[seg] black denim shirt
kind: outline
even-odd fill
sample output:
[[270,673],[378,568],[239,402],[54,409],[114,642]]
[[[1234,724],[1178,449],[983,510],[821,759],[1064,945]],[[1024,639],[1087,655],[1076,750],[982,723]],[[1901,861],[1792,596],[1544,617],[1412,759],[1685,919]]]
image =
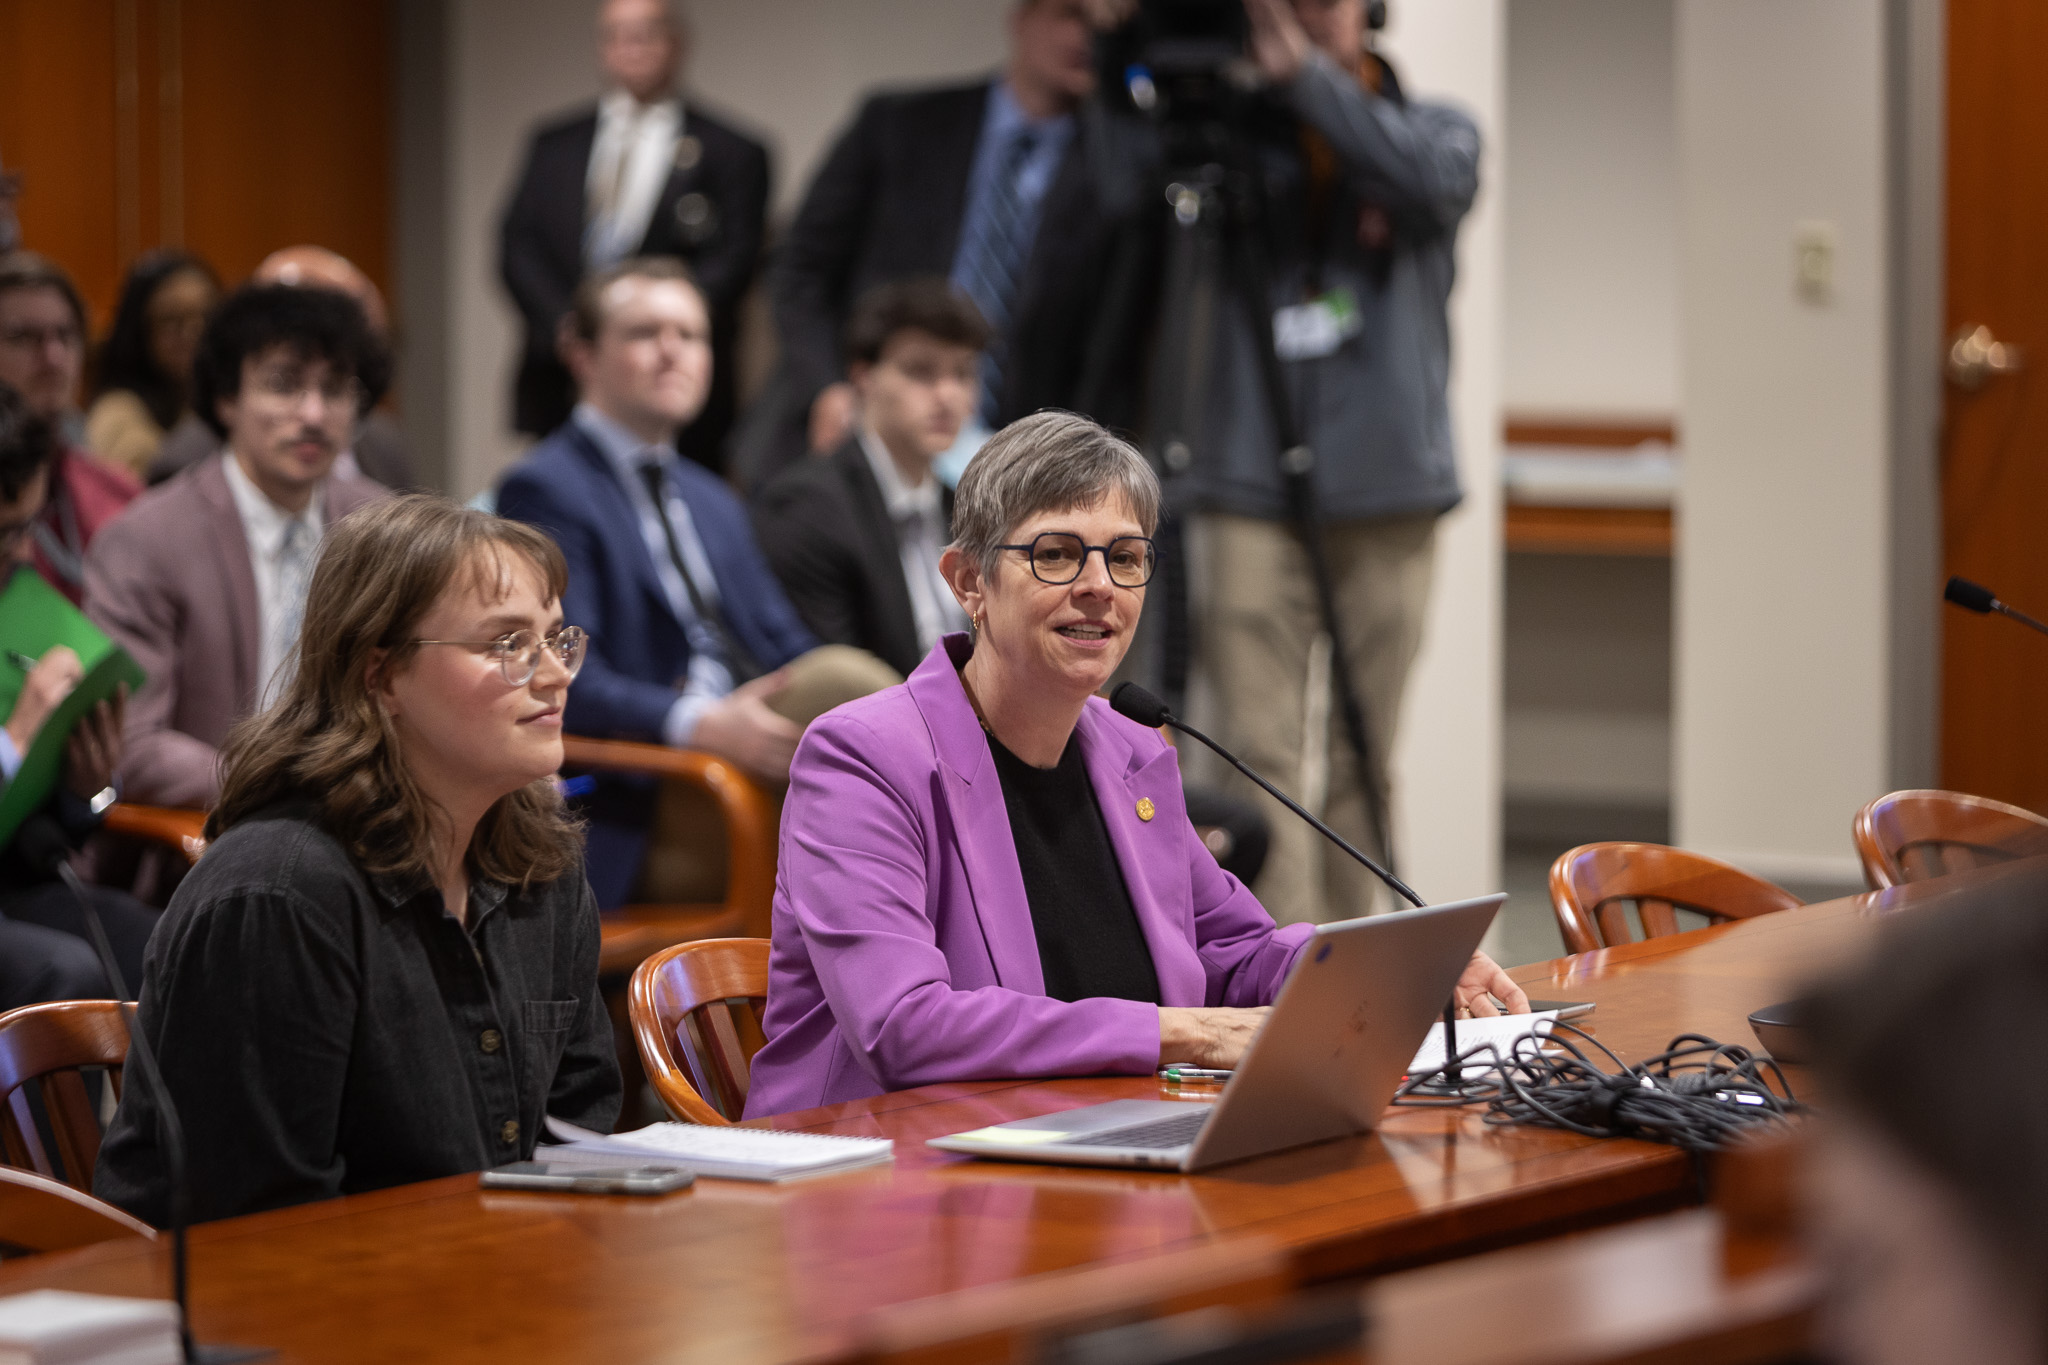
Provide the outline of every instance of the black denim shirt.
[[[149,945],[139,1014],[185,1126],[193,1220],[214,1219],[469,1171],[531,1157],[546,1112],[606,1133],[618,1114],[621,1091],[610,1024],[598,993],[599,915],[581,870],[522,892],[480,881],[471,888],[467,928],[446,912],[433,886],[365,875],[307,808],[283,808],[235,826],[215,842],[175,894]],[[157,1135],[156,1104],[134,1067],[98,1160],[94,1192],[155,1225],[169,1221],[168,1183]]]

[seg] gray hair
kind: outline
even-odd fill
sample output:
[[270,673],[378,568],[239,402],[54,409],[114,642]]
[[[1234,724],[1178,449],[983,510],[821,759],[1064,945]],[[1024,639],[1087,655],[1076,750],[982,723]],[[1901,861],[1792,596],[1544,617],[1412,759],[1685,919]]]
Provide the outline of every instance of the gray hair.
[[979,561],[984,573],[994,573],[1000,547],[1020,524],[1042,512],[1094,507],[1118,497],[1127,504],[1148,537],[1155,532],[1162,493],[1155,472],[1134,446],[1087,418],[1068,412],[1048,410],[1017,420],[993,436],[969,464],[957,489],[952,522],[955,547]]

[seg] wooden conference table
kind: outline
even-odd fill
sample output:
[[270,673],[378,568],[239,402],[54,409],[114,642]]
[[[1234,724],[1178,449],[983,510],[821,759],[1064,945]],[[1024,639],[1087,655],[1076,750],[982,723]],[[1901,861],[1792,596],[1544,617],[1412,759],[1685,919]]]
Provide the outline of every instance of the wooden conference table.
[[[1676,1150],[1628,1140],[1594,1141],[1548,1130],[1488,1128],[1474,1112],[1393,1111],[1375,1134],[1235,1164],[1199,1176],[997,1164],[931,1152],[927,1137],[1113,1098],[1160,1094],[1153,1079],[1122,1078],[938,1085],[776,1118],[771,1126],[895,1138],[895,1164],[781,1187],[705,1180],[688,1192],[652,1200],[482,1192],[470,1175],[206,1225],[192,1233],[192,1312],[200,1338],[279,1348],[284,1361],[776,1361],[828,1357],[849,1347],[870,1310],[962,1289],[1244,1237],[1281,1245],[1304,1281],[1388,1270],[1683,1206],[1699,1198],[1692,1164]],[[1993,869],[1516,969],[1512,974],[1535,997],[1597,1000],[1591,1029],[1626,1059],[1650,1055],[1682,1031],[1750,1044],[1746,1013],[1795,993],[1803,979],[1850,955],[1884,913],[1927,909],[2010,872]],[[42,1286],[142,1296],[166,1294],[167,1247],[120,1241],[0,1265],[0,1294]]]

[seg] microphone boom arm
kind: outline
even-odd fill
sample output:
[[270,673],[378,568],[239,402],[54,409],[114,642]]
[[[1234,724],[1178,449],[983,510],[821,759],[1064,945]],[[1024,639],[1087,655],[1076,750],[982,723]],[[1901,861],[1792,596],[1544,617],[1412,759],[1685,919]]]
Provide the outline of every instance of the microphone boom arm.
[[1168,713],[1163,720],[1164,724],[1199,741],[1374,873],[1385,883],[1418,909],[1425,905],[1424,900],[1404,882],[1358,849],[1295,801],[1216,742],[1195,728]]

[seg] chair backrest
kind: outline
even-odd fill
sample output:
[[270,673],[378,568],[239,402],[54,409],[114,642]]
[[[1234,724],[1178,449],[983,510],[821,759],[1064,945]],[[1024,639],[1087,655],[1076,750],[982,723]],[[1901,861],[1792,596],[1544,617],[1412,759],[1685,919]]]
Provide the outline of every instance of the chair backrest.
[[[0,1123],[0,1160],[89,1191],[102,1135],[98,1116],[81,1068],[105,1067],[117,1095],[129,1041],[121,1005],[113,1001],[62,1001],[25,1006],[0,1015]],[[32,1098],[39,1099],[52,1141],[46,1144]]]
[[1677,910],[1696,911],[1717,922],[1772,913],[1803,904],[1784,889],[1716,859],[1657,844],[1615,842],[1583,845],[1560,856],[1551,866],[1550,885],[1553,908],[1568,953],[1579,953],[1634,940],[1626,911],[1634,904],[1644,939],[1680,932]]
[[1854,839],[1868,884],[1874,889],[1884,889],[2048,851],[2048,820],[2026,809],[1963,793],[1923,789],[1894,792],[1870,802],[1854,818]]
[[34,1173],[0,1166],[0,1255],[56,1251],[127,1237],[155,1238],[157,1233],[149,1225],[83,1191]]
[[750,1083],[750,1061],[765,1041],[760,1020],[767,993],[770,941],[759,938],[723,938],[684,943],[652,955],[636,969],[630,985],[629,1010],[642,1062],[659,1098],[678,1120],[724,1125],[742,1116]]

